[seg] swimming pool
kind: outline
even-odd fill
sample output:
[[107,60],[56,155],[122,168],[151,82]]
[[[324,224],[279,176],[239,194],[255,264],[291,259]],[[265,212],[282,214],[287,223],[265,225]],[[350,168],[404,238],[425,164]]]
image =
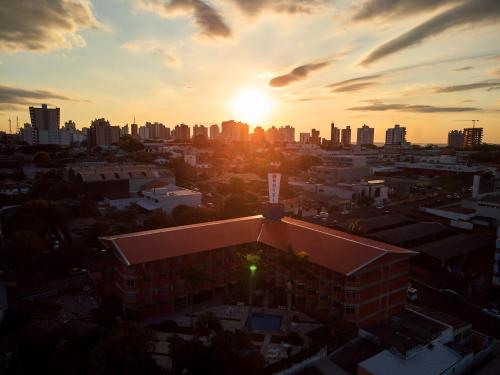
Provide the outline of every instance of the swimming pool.
[[[258,314],[252,314],[251,321],[251,330],[255,331],[278,332],[280,331],[282,318],[278,315]],[[249,325],[250,322],[250,317],[246,324]]]

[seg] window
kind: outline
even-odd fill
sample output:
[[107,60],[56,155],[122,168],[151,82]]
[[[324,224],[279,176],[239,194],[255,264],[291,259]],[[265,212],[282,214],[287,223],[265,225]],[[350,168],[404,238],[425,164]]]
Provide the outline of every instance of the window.
[[341,306],[341,302],[338,300],[333,300],[332,303],[332,307],[339,307]]
[[355,308],[352,306],[346,306],[345,309],[345,313],[349,315],[351,315],[355,313]]
[[127,287],[135,287],[135,280],[131,279],[127,279],[126,282]]
[[340,284],[336,284],[333,289],[335,290],[333,291],[340,292],[342,289],[342,285]]
[[350,276],[348,276],[347,279],[348,282],[356,282],[356,276],[352,275]]
[[305,285],[300,283],[298,283],[296,287],[297,290],[303,290],[305,287]]
[[321,301],[327,301],[329,300],[329,296],[325,294],[321,294],[323,295],[319,295],[321,296],[319,297]]
[[356,299],[357,295],[357,293],[353,291],[346,291],[346,298],[349,299]]

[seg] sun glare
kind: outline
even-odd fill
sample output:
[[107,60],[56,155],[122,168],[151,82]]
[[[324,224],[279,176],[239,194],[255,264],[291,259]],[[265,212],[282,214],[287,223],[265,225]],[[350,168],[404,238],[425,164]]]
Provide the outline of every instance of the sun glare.
[[272,108],[272,101],[268,94],[254,89],[245,89],[237,93],[231,104],[232,117],[236,120],[246,122],[252,125],[257,125],[264,121]]

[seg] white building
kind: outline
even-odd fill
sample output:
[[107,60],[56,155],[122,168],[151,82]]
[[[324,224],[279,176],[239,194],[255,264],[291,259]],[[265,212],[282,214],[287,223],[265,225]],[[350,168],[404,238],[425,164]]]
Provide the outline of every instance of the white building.
[[144,198],[138,201],[137,204],[141,207],[149,211],[152,211],[160,209],[166,214],[171,214],[175,208],[181,205],[192,207],[199,207],[202,203],[202,193],[173,185],[167,185],[166,187],[150,189],[152,190],[143,191]]
[[374,143],[374,128],[371,128],[366,124],[362,126],[363,127],[357,129],[357,139],[356,141],[357,145],[373,145]]
[[401,127],[401,126],[397,124],[392,128],[390,128],[386,130],[386,136],[385,145],[392,146],[404,146],[408,144],[407,140],[406,139],[406,127]]

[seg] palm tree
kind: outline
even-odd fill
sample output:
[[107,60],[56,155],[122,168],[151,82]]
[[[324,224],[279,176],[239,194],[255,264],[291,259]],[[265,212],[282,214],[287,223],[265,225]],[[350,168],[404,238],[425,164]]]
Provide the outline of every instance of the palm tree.
[[209,279],[207,274],[205,270],[199,267],[190,267],[183,269],[181,273],[183,278],[187,282],[189,290],[188,295],[188,302],[189,312],[191,315],[193,304],[193,296],[195,292],[202,283]]
[[349,233],[358,235],[363,234],[364,230],[364,229],[359,219],[352,219],[348,224],[347,230]]
[[305,251],[294,252],[290,245],[287,252],[282,257],[281,263],[287,270],[289,278],[286,284],[287,302],[286,325],[285,325],[287,333],[289,331],[292,302],[296,286],[296,280],[300,277],[304,277],[309,271],[309,254]]

